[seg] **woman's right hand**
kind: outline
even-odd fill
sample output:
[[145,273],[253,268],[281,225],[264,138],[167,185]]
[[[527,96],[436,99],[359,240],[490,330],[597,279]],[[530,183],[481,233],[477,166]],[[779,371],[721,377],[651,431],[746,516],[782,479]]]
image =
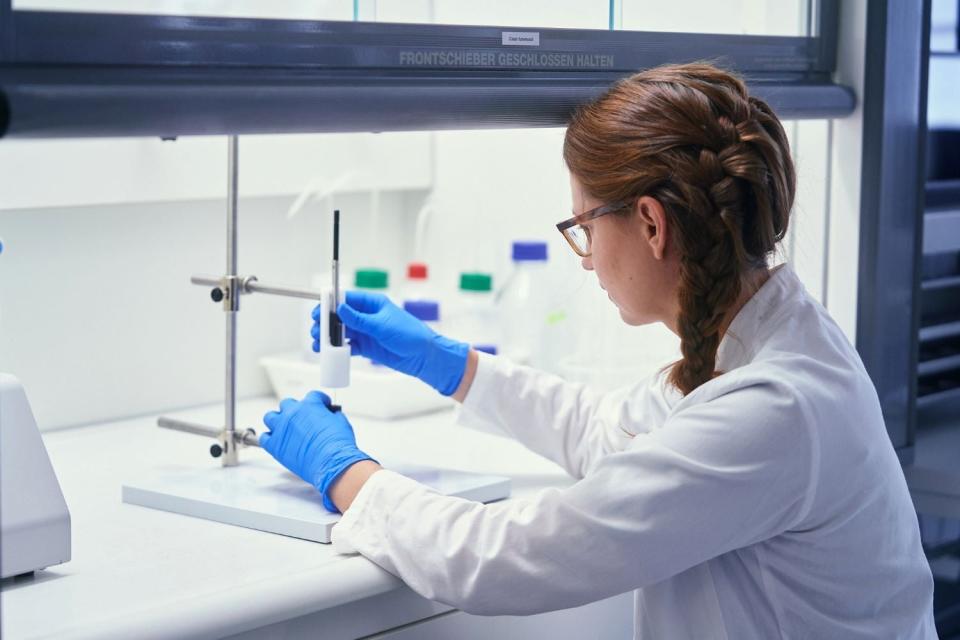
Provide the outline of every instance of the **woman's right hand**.
[[[385,295],[358,291],[347,291],[345,302],[340,305],[337,312],[345,327],[353,355],[360,355],[422,380],[444,395],[451,395],[456,391],[464,375],[469,349],[468,345],[439,335],[417,318],[393,304]],[[314,341],[313,349],[319,352],[319,330],[320,304],[313,311],[314,326],[311,331]]]

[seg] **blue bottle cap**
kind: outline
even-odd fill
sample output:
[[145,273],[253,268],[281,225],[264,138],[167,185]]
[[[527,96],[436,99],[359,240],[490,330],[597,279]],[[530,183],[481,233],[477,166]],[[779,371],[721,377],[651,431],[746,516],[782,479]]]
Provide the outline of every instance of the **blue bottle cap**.
[[471,346],[477,351],[484,352],[493,355],[497,355],[497,349],[496,345],[488,344],[475,344]]
[[540,241],[516,241],[512,243],[512,261],[545,261],[548,259],[547,254],[547,243]]
[[412,315],[422,321],[428,322],[439,320],[439,306],[438,302],[430,300],[408,300],[403,303],[403,308]]

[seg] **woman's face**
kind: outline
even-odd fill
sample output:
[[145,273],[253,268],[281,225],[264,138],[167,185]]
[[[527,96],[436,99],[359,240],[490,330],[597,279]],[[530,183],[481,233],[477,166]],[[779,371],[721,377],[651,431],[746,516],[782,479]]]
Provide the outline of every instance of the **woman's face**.
[[[591,238],[591,256],[580,258],[583,268],[596,273],[600,285],[617,307],[624,322],[631,325],[641,325],[659,321],[674,329],[678,308],[676,293],[679,275],[673,251],[669,249],[667,222],[662,206],[654,198],[642,197],[630,213],[610,213],[583,224]],[[609,203],[598,201],[584,191],[576,177],[571,174],[571,185],[574,215]]]

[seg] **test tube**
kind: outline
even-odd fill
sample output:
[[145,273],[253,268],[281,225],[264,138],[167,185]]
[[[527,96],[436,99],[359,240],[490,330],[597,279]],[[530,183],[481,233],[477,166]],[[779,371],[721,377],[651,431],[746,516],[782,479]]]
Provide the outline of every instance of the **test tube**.
[[324,301],[326,312],[321,315],[320,335],[321,339],[320,352],[321,386],[329,389],[342,388],[349,385],[350,373],[350,348],[344,338],[344,330],[342,322],[337,314],[337,309],[341,301],[339,281],[339,224],[340,210],[334,210],[334,219],[332,273],[332,286],[325,296]]

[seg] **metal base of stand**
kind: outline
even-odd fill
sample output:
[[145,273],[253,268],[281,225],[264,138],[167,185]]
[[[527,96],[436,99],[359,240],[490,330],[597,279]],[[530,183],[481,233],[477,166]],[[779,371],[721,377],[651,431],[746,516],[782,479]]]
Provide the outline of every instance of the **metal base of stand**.
[[[123,502],[302,539],[329,544],[332,527],[341,516],[325,509],[317,491],[300,479],[278,467],[275,461],[267,459],[249,459],[239,466],[198,468],[180,464],[165,465],[137,480],[122,486]],[[444,494],[487,503],[510,495],[510,478],[439,469],[390,466],[395,470]]]

